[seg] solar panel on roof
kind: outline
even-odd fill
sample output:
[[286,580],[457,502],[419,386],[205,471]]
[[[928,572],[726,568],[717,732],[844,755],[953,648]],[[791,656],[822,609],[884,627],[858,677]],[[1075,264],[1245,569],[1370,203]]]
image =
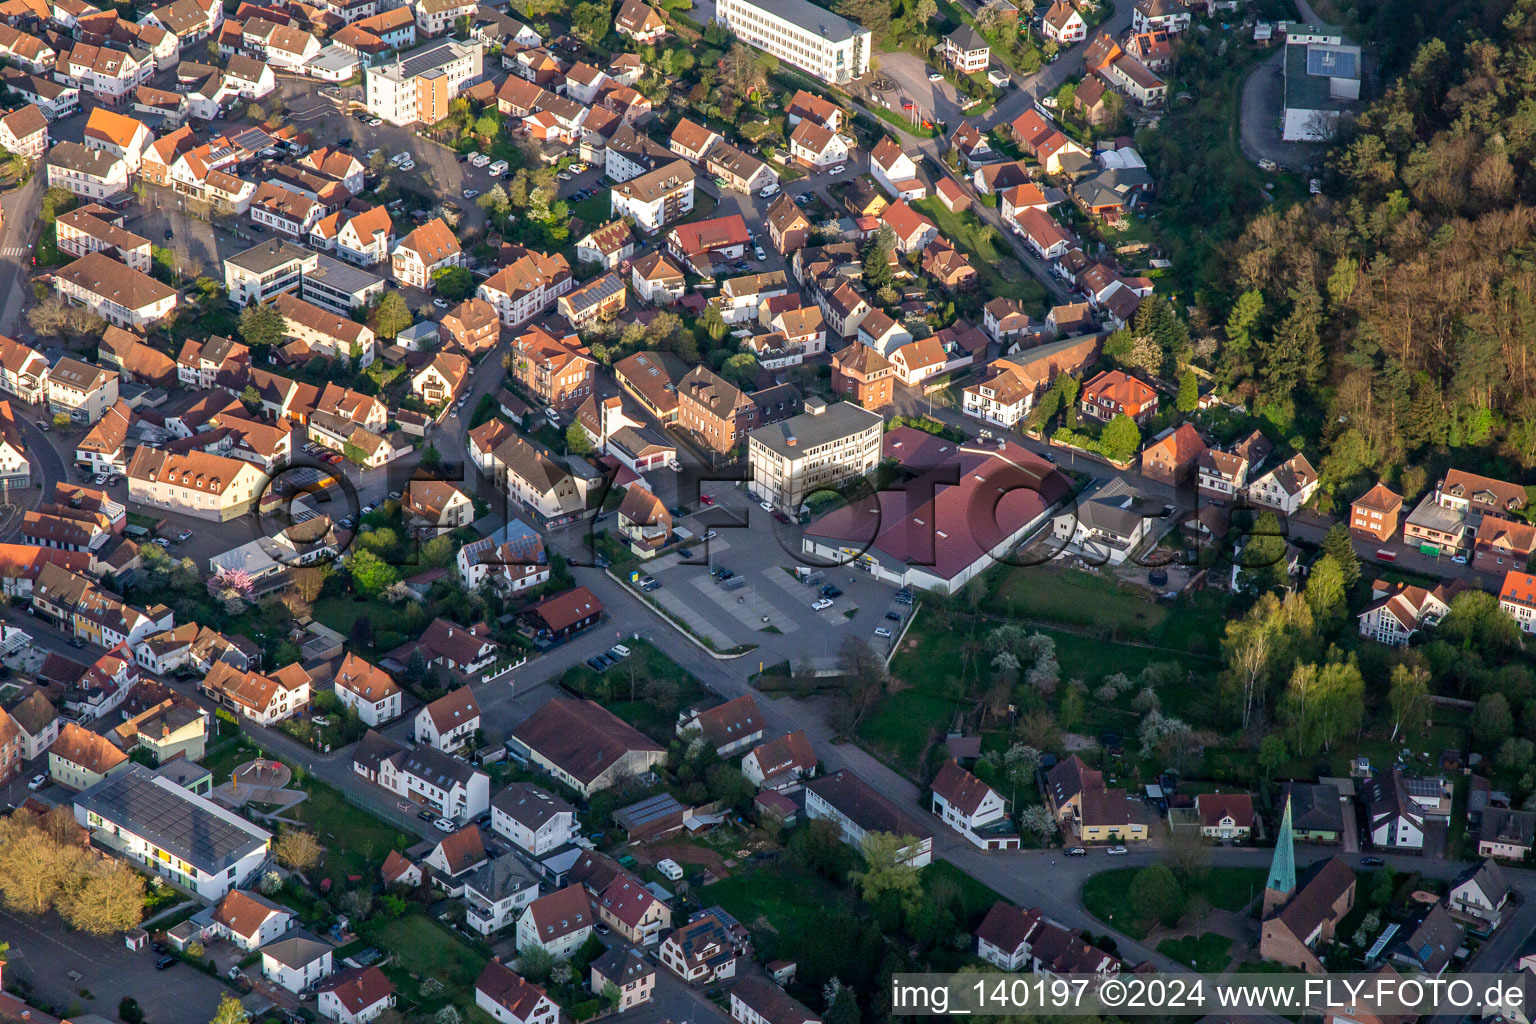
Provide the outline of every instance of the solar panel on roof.
[[1343,78],[1358,78],[1357,54],[1351,49],[1314,45],[1308,48],[1307,53],[1308,72],[1310,75]]

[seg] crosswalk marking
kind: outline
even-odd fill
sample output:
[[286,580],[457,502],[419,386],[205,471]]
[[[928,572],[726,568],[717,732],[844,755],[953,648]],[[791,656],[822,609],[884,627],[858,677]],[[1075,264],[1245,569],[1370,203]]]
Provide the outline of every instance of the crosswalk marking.
[[13,257],[24,255],[26,251],[25,247],[13,246],[0,249],[0,256]]

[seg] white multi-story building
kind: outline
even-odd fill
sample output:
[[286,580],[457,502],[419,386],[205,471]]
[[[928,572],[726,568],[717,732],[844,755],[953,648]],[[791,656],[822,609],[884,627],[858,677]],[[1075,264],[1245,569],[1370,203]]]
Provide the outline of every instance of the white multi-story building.
[[219,900],[232,889],[246,883],[267,859],[271,835],[246,820],[136,763],[126,770],[101,781],[74,799],[75,820],[90,832],[94,841],[137,863],[143,869],[163,877],[209,901]]
[[529,853],[537,856],[570,842],[578,833],[575,809],[564,800],[528,783],[514,782],[495,797],[491,805],[492,829]]
[[224,260],[225,282],[230,301],[241,307],[254,302],[259,303],[299,289],[303,273],[317,270],[319,255],[281,238],[259,243]]
[[178,291],[100,251],[90,253],[56,272],[54,278],[55,291],[66,299],[84,306],[110,323],[140,331],[170,314],[177,304]]
[[362,722],[371,727],[378,727],[398,717],[402,710],[402,690],[390,674],[352,653],[348,653],[337,671],[334,682],[335,695],[344,707],[355,708]]
[[845,84],[866,74],[870,68],[872,33],[856,23],[805,0],[718,0],[715,20],[746,42],[828,82]]
[[66,141],[55,144],[49,152],[47,160],[47,179],[49,188],[60,187],[86,199],[105,199],[127,192],[129,179],[128,166],[122,159],[106,151],[87,147],[80,143]]
[[834,488],[846,480],[871,473],[880,461],[884,418],[849,401],[827,405],[814,397],[804,401],[805,412],[776,424],[756,429],[748,433],[748,455],[751,472],[749,487],[757,497],[790,514],[797,514],[804,497],[819,489]]
[[447,115],[449,105],[463,87],[476,81],[482,75],[482,43],[448,40],[430,45],[365,70],[366,107],[373,115],[396,125],[409,125],[419,121],[429,124],[435,123]]

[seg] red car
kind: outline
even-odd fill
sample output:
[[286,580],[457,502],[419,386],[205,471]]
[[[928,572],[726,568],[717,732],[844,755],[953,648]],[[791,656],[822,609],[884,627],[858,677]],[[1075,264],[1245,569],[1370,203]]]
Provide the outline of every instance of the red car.
[[701,495],[700,499],[701,503],[707,506],[713,506],[715,503],[714,499],[708,495]]

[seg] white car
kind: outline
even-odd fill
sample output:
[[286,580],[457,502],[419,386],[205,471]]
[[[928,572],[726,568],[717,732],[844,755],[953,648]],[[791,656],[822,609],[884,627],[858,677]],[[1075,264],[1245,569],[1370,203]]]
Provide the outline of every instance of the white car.
[[769,501],[760,501],[760,507],[765,511],[770,512],[774,511],[774,506]]
[[1111,856],[1126,855],[1128,852],[1127,848],[1123,846],[1115,846],[1107,849],[1106,854]]
[[755,260],[758,262],[763,262],[766,258],[765,252],[761,246],[755,246],[754,249]]
[[823,598],[812,603],[812,610],[820,611],[832,607],[834,602],[831,599]]
[[375,117],[369,119],[367,123],[372,127],[376,127],[381,126],[383,122],[380,118]]
[[937,72],[931,72],[928,76],[929,82],[939,82],[943,81],[943,76]]
[[433,826],[440,831],[446,833],[451,833],[456,830],[454,824],[449,820],[445,818],[438,818],[433,821]]
[[46,785],[48,780],[46,775],[40,774],[33,777],[28,784],[28,789],[34,791],[39,789]]
[[399,165],[398,169],[402,171],[410,171],[414,169],[415,165],[414,161],[408,160],[403,162]]
[[892,637],[892,631],[885,627],[877,627],[874,631],[875,635],[879,637],[888,639]]
[[441,298],[434,298],[433,303],[434,307],[442,309],[448,308],[448,302]]
[[837,165],[828,172],[829,176],[838,176],[844,173],[846,169],[846,165]]
[[462,194],[465,199],[474,199],[480,194],[478,190],[474,189],[466,189]]
[[779,185],[775,183],[769,183],[760,190],[759,195],[762,197],[771,197],[775,195],[779,192]]

